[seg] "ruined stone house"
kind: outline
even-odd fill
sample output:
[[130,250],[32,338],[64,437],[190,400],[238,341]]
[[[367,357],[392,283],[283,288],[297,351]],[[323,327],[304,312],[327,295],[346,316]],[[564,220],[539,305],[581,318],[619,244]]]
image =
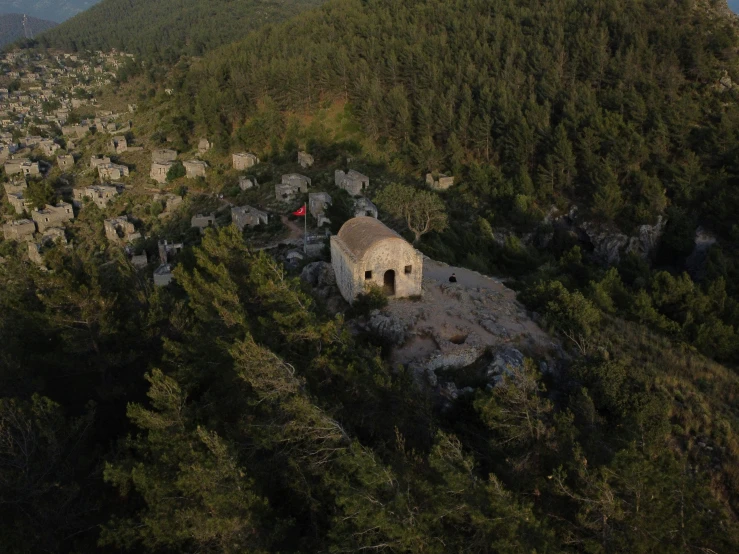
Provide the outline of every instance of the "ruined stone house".
[[174,258],[183,248],[183,243],[171,243],[166,240],[160,240],[158,243],[158,249],[159,259],[161,264],[165,264],[171,262]]
[[319,192],[317,193],[309,193],[308,202],[308,209],[312,216],[316,219],[318,227],[319,227],[326,223],[330,223],[330,221],[326,215],[326,210],[332,203],[332,198],[327,192]]
[[174,278],[172,270],[172,266],[169,264],[162,264],[154,271],[153,275],[153,279],[155,286],[166,286],[170,284]]
[[166,183],[168,173],[171,168],[175,163],[171,161],[164,162],[153,162],[151,168],[149,177],[161,184]]
[[351,170],[347,173],[341,170],[335,170],[335,185],[339,188],[343,189],[353,196],[359,196],[363,194],[369,186],[369,178],[355,170]]
[[57,158],[57,162],[61,170],[65,171],[70,170],[74,167],[74,159],[72,155],[59,155]]
[[189,179],[193,179],[197,177],[205,177],[208,165],[205,161],[197,160],[184,161],[183,165],[186,171],[186,177]]
[[62,227],[65,222],[75,219],[72,205],[68,203],[62,202],[55,206],[47,205],[44,209],[38,210],[34,210],[31,215],[38,228],[39,232],[43,233],[48,229],[54,227]]
[[201,233],[204,233],[207,228],[216,226],[215,215],[211,214],[207,215],[198,214],[191,217],[191,227],[199,229]]
[[12,205],[17,214],[21,214],[31,208],[31,203],[25,199],[24,195],[27,188],[26,180],[23,178],[13,183],[5,183],[4,186],[8,202]]
[[259,163],[259,159],[254,153],[234,153],[232,157],[233,163],[233,168],[237,170],[246,170],[250,168]]
[[302,151],[298,151],[298,162],[300,166],[304,169],[311,168],[314,163],[314,157],[306,152]]
[[454,183],[454,177],[452,176],[440,175],[436,177],[431,173],[426,174],[426,184],[432,189],[441,191],[449,189]]
[[101,164],[97,167],[99,176],[101,180],[106,180],[117,181],[125,177],[129,176],[129,169],[127,166],[119,164],[108,163],[106,164]]
[[198,151],[200,155],[204,154],[211,149],[211,144],[207,138],[201,138],[198,144]]
[[365,197],[360,197],[355,200],[354,205],[354,216],[357,217],[363,216],[372,217],[377,219],[378,215],[378,209],[370,200]]
[[7,160],[4,164],[5,171],[8,176],[17,174],[21,174],[26,176],[39,175],[40,173],[40,167],[38,162],[33,162],[24,158],[20,158],[16,159]]
[[32,240],[33,236],[36,231],[36,227],[33,221],[26,219],[22,219],[20,220],[12,221],[3,225],[3,235],[5,240],[24,241]]
[[282,175],[281,182],[284,185],[291,185],[297,188],[300,193],[307,193],[310,185],[311,185],[311,179],[306,176],[299,174],[293,173]]
[[250,206],[242,206],[240,207],[233,207],[231,210],[232,222],[241,232],[246,227],[254,227],[261,224],[266,225],[268,222],[268,214],[265,212]]
[[110,164],[111,162],[110,157],[104,156],[96,156],[92,155],[90,161],[90,168],[94,171],[96,171],[100,165]]
[[125,136],[119,135],[120,136],[115,136],[110,140],[109,145],[110,150],[118,154],[128,151],[128,145],[127,140]]
[[86,187],[81,187],[73,189],[73,204],[77,207],[81,207],[87,198],[101,209],[105,209],[110,202],[118,195],[118,190],[115,186],[107,185],[93,185]]
[[60,151],[60,146],[51,140],[43,140],[38,143],[37,147],[47,156],[52,157],[59,149]]
[[406,297],[422,294],[423,256],[399,235],[375,218],[363,216],[351,219],[344,224],[338,234],[330,239],[332,264],[336,277],[337,284],[343,297],[351,303],[371,285],[376,285],[382,288],[386,295],[393,297]]
[[112,242],[130,242],[139,238],[141,238],[141,234],[136,231],[133,223],[129,221],[127,216],[125,215],[114,218],[104,220],[104,226],[106,238]]

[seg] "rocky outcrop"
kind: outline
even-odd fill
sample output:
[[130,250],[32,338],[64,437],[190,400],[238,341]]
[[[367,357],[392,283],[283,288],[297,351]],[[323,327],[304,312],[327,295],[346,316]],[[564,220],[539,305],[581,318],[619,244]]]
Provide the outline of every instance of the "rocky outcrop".
[[318,261],[307,264],[303,269],[301,273],[301,279],[316,288],[334,286],[336,285],[335,273],[331,264],[323,261]]
[[518,349],[511,347],[504,347],[495,353],[492,361],[488,366],[486,370],[486,376],[490,384],[494,386],[498,385],[503,379],[503,375],[511,376],[513,371],[523,368],[524,362],[524,355]]
[[370,315],[367,325],[368,330],[388,344],[393,346],[405,344],[407,336],[407,325],[400,319],[392,315],[375,310]]
[[660,216],[654,225],[643,225],[639,227],[638,234],[630,237],[626,235],[591,222],[584,222],[578,226],[583,232],[592,245],[595,256],[601,261],[610,265],[618,264],[625,253],[633,253],[645,259],[652,259],[664,231],[666,220]]

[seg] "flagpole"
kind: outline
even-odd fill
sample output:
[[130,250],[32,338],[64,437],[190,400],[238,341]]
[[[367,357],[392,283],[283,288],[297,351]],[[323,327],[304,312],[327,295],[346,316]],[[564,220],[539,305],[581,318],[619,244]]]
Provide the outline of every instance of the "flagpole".
[[307,255],[307,207],[305,203],[303,208],[304,210],[304,254]]

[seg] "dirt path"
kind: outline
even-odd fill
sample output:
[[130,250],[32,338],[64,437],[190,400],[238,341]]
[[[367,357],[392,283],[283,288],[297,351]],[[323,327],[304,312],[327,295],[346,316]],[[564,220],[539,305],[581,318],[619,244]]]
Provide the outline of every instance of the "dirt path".
[[304,235],[304,229],[303,225],[300,225],[294,221],[289,220],[287,216],[284,215],[280,216],[282,222],[289,230],[289,239],[302,239]]

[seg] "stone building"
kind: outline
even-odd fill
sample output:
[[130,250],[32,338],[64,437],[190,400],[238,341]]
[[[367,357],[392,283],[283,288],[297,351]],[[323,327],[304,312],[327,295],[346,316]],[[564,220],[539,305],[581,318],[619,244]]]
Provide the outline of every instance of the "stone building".
[[97,170],[100,165],[110,164],[111,162],[110,157],[104,156],[91,156],[90,167],[93,171]]
[[118,154],[128,151],[128,145],[127,140],[124,136],[120,135],[118,136],[114,136],[110,141],[109,146],[110,150]]
[[355,200],[354,207],[354,216],[357,217],[363,216],[372,217],[377,219],[378,215],[378,209],[370,200],[365,197],[360,197]]
[[387,296],[404,297],[422,294],[423,256],[399,235],[375,218],[363,216],[351,219],[344,224],[338,234],[330,238],[332,264],[336,277],[337,284],[343,297],[351,303],[372,284],[381,287]]
[[129,221],[127,216],[123,215],[116,218],[106,219],[104,222],[105,236],[112,242],[130,242],[139,238],[141,238],[141,234],[136,231],[133,223]]
[[138,269],[142,269],[147,267],[148,263],[148,259],[146,251],[143,251],[142,254],[136,255],[131,256],[131,264]]
[[22,219],[20,220],[12,221],[3,225],[3,235],[5,240],[26,241],[31,240],[36,230],[34,222],[27,219]]
[[176,150],[166,149],[159,149],[152,151],[152,162],[156,163],[160,163],[173,162],[177,159],[178,154]]
[[64,223],[74,219],[74,214],[72,205],[64,202],[61,202],[55,206],[47,205],[44,209],[38,210],[34,210],[31,215],[38,228],[39,232],[43,233],[48,229],[54,227],[62,227]]
[[30,201],[26,200],[24,195],[27,188],[27,185],[24,178],[14,183],[5,183],[4,186],[6,193],[7,200],[13,207],[18,214],[21,214],[29,209],[31,205]]
[[211,149],[211,144],[207,138],[201,138],[198,144],[198,151],[200,155],[204,154]]
[[304,169],[311,168],[314,163],[314,157],[306,152],[302,151],[298,151],[298,162],[300,166]]
[[57,162],[61,170],[65,171],[70,170],[74,167],[74,159],[72,155],[59,155],[57,158]]
[[166,264],[172,261],[175,256],[182,251],[183,247],[183,243],[171,243],[166,240],[160,241],[158,243],[158,250],[160,262],[162,264]]
[[310,185],[311,185],[311,179],[306,176],[300,174],[294,173],[282,175],[281,181],[283,185],[291,185],[297,188],[300,193],[307,193]]
[[366,176],[354,170],[351,170],[347,173],[341,170],[335,170],[335,184],[337,187],[345,190],[353,196],[359,196],[363,194],[369,186],[369,178]]
[[332,205],[332,198],[327,192],[319,192],[317,193],[309,193],[308,202],[308,209],[312,216],[316,219],[318,227],[330,222],[325,213],[328,206]]
[[249,206],[242,206],[240,207],[233,207],[231,210],[232,222],[241,232],[246,227],[254,227],[262,224],[266,225],[268,222],[268,214],[265,212]]
[[250,168],[259,163],[259,160],[257,156],[251,153],[235,153],[232,158],[233,160],[233,168],[237,170],[245,170]]
[[213,214],[208,215],[196,214],[191,219],[191,227],[200,229],[200,233],[204,233],[207,228],[216,226],[215,215]]
[[197,160],[184,161],[183,165],[186,171],[186,177],[189,179],[193,179],[197,177],[205,177],[208,165],[205,161]]
[[275,185],[275,198],[279,201],[288,202],[294,199],[299,193],[299,188],[291,184],[287,184],[279,183]]
[[107,163],[105,164],[101,164],[97,166],[99,176],[101,180],[117,181],[125,177],[129,176],[129,169],[127,166],[119,164]]
[[153,274],[153,278],[155,286],[166,286],[170,284],[173,279],[172,266],[169,264],[162,264],[155,270]]
[[5,171],[8,176],[16,174],[29,175],[40,175],[40,167],[38,162],[33,162],[24,158],[19,158],[17,159],[7,160],[4,164]]
[[53,156],[59,149],[60,151],[60,146],[53,141],[48,139],[38,142],[37,147],[47,156]]
[[168,173],[170,169],[175,163],[171,161],[167,161],[165,162],[153,162],[151,168],[150,173],[150,177],[154,180],[161,184],[166,183]]
[[431,172],[426,175],[426,183],[431,189],[443,191],[449,189],[454,183],[454,176],[439,175],[437,179]]
[[110,202],[118,195],[118,190],[115,186],[107,185],[91,185],[93,186],[83,187],[73,189],[73,204],[77,207],[81,207],[85,199],[89,199],[101,209],[105,209]]

